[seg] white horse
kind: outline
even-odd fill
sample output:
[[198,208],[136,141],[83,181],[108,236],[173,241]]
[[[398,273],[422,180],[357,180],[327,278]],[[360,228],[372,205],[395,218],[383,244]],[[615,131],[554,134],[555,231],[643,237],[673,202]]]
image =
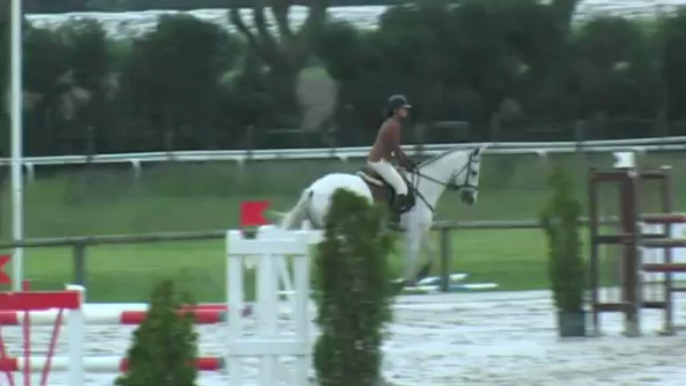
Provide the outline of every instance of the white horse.
[[[405,250],[404,281],[411,283],[417,280],[417,263],[420,252],[423,248],[434,254],[429,244],[429,233],[433,222],[435,207],[446,188],[458,190],[464,203],[472,205],[477,201],[481,160],[483,152],[487,145],[473,149],[458,149],[450,150],[420,163],[415,171],[406,176],[411,183],[410,189],[414,189],[416,204],[409,210],[401,215],[400,226],[404,231]],[[296,205],[282,218],[281,227],[285,229],[301,229],[305,220],[309,220],[310,224],[316,229],[323,229],[333,193],[338,189],[347,189],[373,202],[373,195],[369,185],[361,176],[355,174],[331,173],[318,179],[303,191]],[[426,274],[429,267],[428,263],[422,270]]]

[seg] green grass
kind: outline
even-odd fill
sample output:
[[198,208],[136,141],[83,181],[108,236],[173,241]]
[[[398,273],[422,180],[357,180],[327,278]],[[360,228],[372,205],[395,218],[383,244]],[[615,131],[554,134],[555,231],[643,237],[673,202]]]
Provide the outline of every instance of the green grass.
[[[225,297],[226,260],[223,240],[218,241],[176,242],[130,245],[98,246],[87,248],[87,277],[88,299],[92,301],[144,301],[156,280],[164,278],[173,278],[199,301],[222,301]],[[469,282],[497,282],[501,290],[524,290],[548,288],[545,238],[540,230],[518,230],[502,231],[480,230],[466,230],[452,235],[451,242],[452,257],[450,263],[450,272],[469,272]],[[72,251],[68,248],[29,249],[26,253],[26,275],[35,289],[59,289],[72,278]],[[395,253],[390,260],[392,277],[398,277],[402,270],[402,249],[399,242]],[[438,233],[433,233],[433,246],[437,252]],[[438,274],[439,264],[433,264],[433,273]]]
[[[107,169],[100,166],[88,169],[58,171],[41,169],[36,181],[27,185],[25,195],[26,234],[29,238],[223,229],[236,228],[240,202],[249,199],[271,199],[275,210],[285,210],[293,204],[302,188],[325,173],[336,171],[356,171],[360,162],[308,161],[253,162],[242,169],[231,163],[179,164],[172,163],[144,168],[141,180],[135,182],[129,169]],[[201,302],[223,300],[225,275],[224,244],[220,240],[212,242],[173,242],[142,245],[89,247],[87,253],[88,296],[90,300],[125,301],[145,300],[156,279],[171,277],[183,282]],[[547,288],[545,239],[541,230],[461,230],[452,234],[452,271],[469,272],[471,281],[497,281],[505,291]],[[547,196],[545,176],[552,160],[545,161],[533,156],[487,156],[483,165],[479,201],[473,208],[462,205],[456,193],[449,192],[444,195],[437,210],[437,219],[481,220],[535,219]],[[45,248],[26,250],[26,274],[36,288],[59,288],[72,278],[71,250],[67,248]],[[585,179],[587,166],[609,166],[613,160],[607,153],[588,157],[554,156],[553,160],[567,163],[577,175],[577,195],[585,206]],[[0,239],[7,240],[10,233],[9,190],[5,187],[0,205]],[[681,153],[649,154],[643,161],[653,165],[672,164],[677,171],[684,165]],[[683,207],[686,176],[674,172],[674,191],[676,208]],[[603,198],[603,215],[616,214],[617,192],[608,190]],[[657,191],[647,186],[643,193],[645,211],[655,211],[657,207]],[[391,260],[394,274],[400,273],[402,259],[396,255]]]
[[[226,263],[224,245],[223,241],[177,242],[120,246],[95,246],[87,249],[87,275],[88,299],[100,301],[144,301],[155,280],[166,277],[172,277],[191,291],[196,298],[203,301],[219,301],[225,298],[225,277]],[[499,237],[495,231],[466,231],[454,235],[452,241],[453,258],[451,267],[453,272],[462,271],[470,273],[470,281],[497,281],[504,289],[513,290],[546,287],[544,241],[539,231],[519,230],[509,232]],[[58,289],[72,279],[72,251],[68,248],[43,248],[28,250],[25,255],[26,263],[26,276],[36,289]],[[395,278],[401,271],[402,257],[397,253],[391,257],[391,269]],[[501,238],[500,242],[494,244],[494,238]],[[438,264],[434,264],[434,271],[438,271]],[[507,238],[509,244],[504,242],[503,237]]]

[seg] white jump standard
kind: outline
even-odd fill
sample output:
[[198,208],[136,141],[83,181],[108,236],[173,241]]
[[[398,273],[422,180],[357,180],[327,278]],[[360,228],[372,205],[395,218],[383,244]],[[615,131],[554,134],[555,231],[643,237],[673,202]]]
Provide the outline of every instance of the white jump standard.
[[[311,318],[309,304],[310,282],[310,263],[309,246],[320,239],[320,232],[308,230],[302,231],[292,231],[280,229],[274,226],[266,226],[259,228],[255,239],[246,239],[240,230],[227,232],[228,269],[227,273],[229,309],[239,309],[245,306],[243,274],[247,259],[253,260],[257,270],[256,275],[257,297],[255,307],[258,326],[258,331],[245,331],[243,320],[235,313],[229,314],[228,355],[229,386],[238,386],[243,384],[242,358],[259,356],[260,364],[258,386],[271,386],[286,383],[294,386],[307,385],[312,355],[312,345],[310,339],[310,326]],[[293,323],[296,334],[279,331],[279,294],[281,285],[287,290],[293,310]],[[296,357],[295,371],[289,372],[278,359],[282,356]],[[291,282],[287,268],[290,259],[292,263],[293,279]]]
[[[220,356],[197,357],[196,366],[199,371],[218,371],[228,369],[229,385],[243,385],[242,358],[249,357],[260,357],[259,386],[270,386],[286,383],[295,386],[305,385],[308,381],[312,355],[309,326],[311,321],[309,302],[310,286],[310,245],[321,239],[321,231],[290,231],[271,226],[260,227],[255,238],[248,239],[238,230],[227,231],[227,286],[228,304],[190,307],[179,312],[190,312],[199,317],[198,324],[224,323],[228,317],[228,339],[225,352]],[[105,305],[84,305],[85,289],[80,286],[69,285],[66,291],[48,292],[0,292],[0,326],[23,326],[25,343],[22,356],[9,356],[2,345],[0,356],[0,371],[10,376],[15,372],[22,372],[26,378],[30,373],[42,372],[41,385],[47,385],[49,371],[67,371],[69,386],[85,386],[85,373],[113,373],[127,371],[129,361],[121,356],[85,356],[84,332],[87,324],[111,325],[138,324],[146,317],[145,306],[135,310],[108,309]],[[256,289],[257,299],[255,307],[258,331],[244,331],[244,317],[254,308],[245,302],[244,289],[244,269],[256,268]],[[30,324],[39,325],[54,325],[54,331],[46,357],[32,356],[30,349]],[[293,308],[288,318],[294,325],[296,333],[283,333],[279,331],[280,314],[279,299],[284,292]],[[65,324],[68,336],[68,356],[53,356],[60,329]],[[281,356],[296,356],[295,371],[290,371],[277,359]],[[228,312],[228,310],[243,310],[243,312]]]

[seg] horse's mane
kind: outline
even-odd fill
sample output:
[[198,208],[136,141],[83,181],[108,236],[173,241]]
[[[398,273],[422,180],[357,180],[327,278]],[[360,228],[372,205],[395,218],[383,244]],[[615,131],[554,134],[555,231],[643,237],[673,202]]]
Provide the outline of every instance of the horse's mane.
[[474,151],[474,149],[459,147],[460,148],[455,148],[447,150],[444,152],[433,156],[422,161],[418,164],[418,168],[419,167],[425,166],[437,161],[442,158],[457,151],[463,150],[470,151]]

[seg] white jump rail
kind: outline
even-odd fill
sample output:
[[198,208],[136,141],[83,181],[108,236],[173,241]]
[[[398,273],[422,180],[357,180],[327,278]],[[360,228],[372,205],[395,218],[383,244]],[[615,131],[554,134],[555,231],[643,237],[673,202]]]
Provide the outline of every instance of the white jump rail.
[[[234,161],[241,162],[248,159],[257,160],[285,160],[348,159],[366,157],[369,151],[369,146],[356,146],[352,147],[328,148],[302,148],[239,150],[203,150],[159,152],[118,153],[108,154],[23,157],[22,162],[28,170],[38,166],[96,163],[108,164],[128,163],[137,168],[142,163],[148,163],[174,161],[182,162]],[[615,140],[542,142],[503,142],[489,143],[487,154],[505,154],[510,155],[560,153],[572,153],[580,150],[592,152],[608,152],[626,150],[639,151],[673,151],[686,149],[686,136],[674,136],[657,138],[642,138]],[[440,144],[410,145],[402,145],[403,149],[410,154],[436,155],[453,148],[481,146],[488,143],[438,143]],[[0,166],[9,165],[10,159],[0,157]]]
[[[92,373],[114,373],[123,372],[128,369],[128,359],[117,356],[92,356],[83,358],[83,372]],[[219,371],[225,368],[225,363],[223,358],[219,357],[202,357],[196,359],[196,369],[200,371]],[[73,361],[71,357],[55,356],[50,359],[50,372],[72,372]],[[33,373],[41,372],[44,367],[48,365],[48,359],[45,357],[36,356],[29,358],[30,372]],[[16,372],[24,372],[25,357],[8,358],[9,371]],[[82,379],[80,374],[74,375],[75,379],[70,378],[70,382],[79,382],[75,378]],[[76,383],[71,385],[81,386],[82,384]]]
[[[90,326],[97,325],[140,325],[148,314],[144,311],[120,311],[114,310],[103,312],[92,312],[87,308],[83,311],[86,324]],[[228,311],[206,310],[201,310],[197,311],[191,310],[183,313],[192,313],[195,319],[193,324],[219,324],[224,323],[227,319]],[[30,325],[53,325],[58,315],[58,310],[51,310],[31,312],[30,317]],[[25,316],[23,311],[15,311],[13,312],[4,312],[0,317],[0,326],[19,326],[23,324]],[[62,324],[66,323],[62,320]]]

